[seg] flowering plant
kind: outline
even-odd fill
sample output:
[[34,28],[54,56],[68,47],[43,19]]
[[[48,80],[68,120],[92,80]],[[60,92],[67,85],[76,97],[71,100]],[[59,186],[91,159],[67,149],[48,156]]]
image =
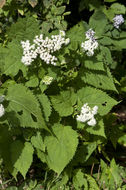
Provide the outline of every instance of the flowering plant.
[[[68,184],[76,189],[93,189],[93,185],[98,189],[103,189],[107,188],[103,181],[107,184],[110,189],[120,188],[123,182],[120,172],[124,170],[116,164],[115,159],[111,159],[112,155],[105,148],[111,144],[111,150],[122,142],[121,138],[125,136],[125,127],[117,124],[117,116],[116,109],[122,100],[121,98],[126,90],[125,64],[121,65],[124,58],[126,46],[125,19],[125,6],[110,0],[104,0],[104,3],[95,2],[79,1],[78,9],[82,14],[86,9],[90,13],[91,17],[75,23],[69,23],[70,12],[66,12],[66,7],[70,5],[69,0],[53,1],[44,1],[41,3],[37,0],[25,2],[20,2],[10,1],[6,1],[5,5],[0,2],[2,23],[0,43],[0,64],[1,76],[0,99],[0,155],[7,171],[13,176],[16,181],[21,174],[26,180],[31,167],[37,166],[39,161],[41,173],[46,176],[47,173],[54,178],[59,179],[58,184],[53,184],[51,176],[47,181],[44,187],[51,190],[60,188],[60,187],[68,189]],[[101,165],[103,175],[96,179],[96,174],[92,173],[94,165]],[[13,9],[12,4],[18,7],[16,14]],[[111,162],[108,169],[105,161]],[[89,176],[89,166],[92,174]],[[4,22],[7,24],[4,29]],[[15,17],[20,14],[19,18]],[[66,20],[63,18],[67,15]],[[106,175],[105,171],[109,172]]]

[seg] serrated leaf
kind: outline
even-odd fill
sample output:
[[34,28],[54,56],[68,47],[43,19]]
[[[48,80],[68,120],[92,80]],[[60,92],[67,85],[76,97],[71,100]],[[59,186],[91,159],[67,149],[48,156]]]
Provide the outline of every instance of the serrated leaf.
[[95,180],[91,175],[85,174],[85,175],[87,178],[87,180],[89,184],[89,190],[100,190],[100,189],[97,184]]
[[39,85],[39,81],[37,77],[34,75],[30,77],[29,82],[28,80],[25,84],[25,86],[30,87],[37,87]]
[[[96,37],[98,35],[99,36],[103,34],[108,21],[107,20],[107,19],[104,13],[100,10],[95,10],[94,14],[90,17],[89,23],[90,27],[94,29],[96,33]],[[103,27],[98,27],[101,26]]]
[[20,141],[16,141],[11,145],[12,157],[12,162],[14,166],[23,176],[25,178],[27,171],[28,173],[28,169],[29,169],[33,159],[33,154],[34,150],[32,146],[29,142],[25,142],[25,144],[24,144]]
[[84,177],[84,173],[79,169],[76,170],[76,174],[74,174],[73,178],[73,184],[75,189],[76,187],[76,190],[81,190],[79,189],[84,188],[86,190],[88,189],[88,184],[86,178]]
[[18,74],[19,70],[23,70],[22,71],[24,75],[25,76],[26,76],[26,72],[27,68],[21,61],[21,60],[23,53],[21,46],[21,44],[14,40],[12,42],[8,44],[8,47],[6,51],[7,51],[7,56],[5,56],[4,61],[4,66],[3,73],[7,75],[14,76]]
[[89,143],[86,142],[84,143],[80,146],[79,146],[75,155],[75,165],[79,163],[83,163],[87,161],[95,150],[96,150],[97,146],[96,142],[87,142]]
[[9,38],[14,39],[15,39],[20,42],[20,41],[31,40],[31,42],[34,38],[36,34],[37,36],[40,32],[39,27],[39,23],[34,17],[30,16],[27,15],[25,18],[19,18],[17,22],[13,24],[12,24],[10,28],[8,28],[7,33],[9,37]]
[[52,128],[54,135],[55,136],[48,136],[46,137],[44,142],[47,148],[48,155],[46,156],[47,162],[49,167],[59,174],[60,174],[73,157],[76,151],[76,150],[78,143],[77,133],[69,126],[63,126],[60,124],[56,124],[56,125],[52,127]]
[[110,170],[112,177],[113,177],[116,184],[117,185],[119,185],[120,186],[122,182],[122,179],[120,175],[120,171],[118,165],[116,165],[116,163],[114,159],[113,158],[110,164]]
[[125,14],[126,10],[125,6],[119,3],[113,3],[110,8],[113,9],[114,13],[117,14]]
[[117,50],[119,50],[126,49],[126,44],[125,46],[126,42],[126,39],[122,39],[116,40],[114,38],[113,43],[113,45],[115,45]]
[[94,58],[96,57],[91,57],[93,58],[87,59],[84,61],[84,66],[89,69],[94,70],[98,70],[105,71],[105,69],[103,63],[103,62],[98,61]]
[[80,89],[77,94],[78,94],[78,98],[79,102],[81,102],[79,106],[80,108],[85,104],[83,103],[87,103],[90,105],[88,106],[94,107],[96,104],[98,107],[98,113],[102,116],[108,113],[112,108],[114,106],[117,104],[118,104],[118,102],[109,96],[104,92],[98,89],[97,89],[90,87],[87,87]]
[[37,149],[42,150],[40,151],[45,151],[45,146],[40,132],[38,132],[36,136],[32,136],[31,141],[32,145]]
[[[45,124],[44,120],[42,116],[42,113],[39,107],[39,104],[36,98],[32,93],[30,90],[29,90],[24,86],[20,84],[16,84],[8,87],[8,90],[6,98],[9,102],[9,111],[13,111],[17,114],[16,115],[20,122],[20,125],[23,127],[39,128],[43,128],[47,129],[46,125]],[[36,119],[36,121],[33,120],[33,117],[37,118]]]
[[48,98],[45,94],[42,94],[38,96],[39,100],[40,103],[43,109],[44,114],[46,121],[49,121],[49,116],[51,115],[52,107],[51,109],[51,104]]
[[72,114],[73,112],[73,106],[76,102],[76,94],[72,91],[61,91],[60,95],[51,96],[51,101],[55,110],[59,113],[60,116],[68,116]]
[[68,48],[76,50],[78,48],[79,44],[85,40],[85,32],[87,31],[87,27],[86,23],[82,21],[83,22],[80,22],[73,27],[67,32],[67,36],[70,38],[70,42],[71,42],[68,46]]
[[[91,134],[105,137],[106,138],[104,126],[103,120],[102,119],[99,121],[98,122],[95,126],[91,126],[90,128],[90,126],[86,127],[86,131]],[[96,120],[97,120],[97,119],[96,118]]]
[[84,82],[93,86],[99,88],[106,90],[110,90],[117,91],[115,87],[113,79],[107,76],[107,74],[105,73],[101,74],[103,73],[96,72],[86,71],[85,74],[84,72],[82,77],[81,77]]

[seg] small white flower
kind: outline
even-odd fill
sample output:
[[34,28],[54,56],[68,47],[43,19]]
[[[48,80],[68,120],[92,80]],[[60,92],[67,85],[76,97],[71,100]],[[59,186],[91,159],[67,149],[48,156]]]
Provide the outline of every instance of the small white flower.
[[60,30],[59,33],[59,35],[53,35],[52,34],[51,39],[47,37],[44,39],[42,34],[39,36],[35,36],[35,39],[33,40],[34,44],[32,45],[31,46],[29,40],[25,41],[27,42],[21,41],[22,47],[24,51],[23,50],[23,55],[21,61],[26,65],[31,65],[31,64],[34,60],[39,55],[42,60],[48,64],[56,65],[57,58],[53,55],[51,54],[54,53],[56,51],[61,49],[62,45],[67,45],[70,41],[70,39],[69,38],[65,39],[65,31]]
[[113,24],[115,28],[119,29],[119,27],[123,22],[124,24],[124,19],[122,15],[116,15],[113,19],[114,23]]
[[65,31],[60,30],[59,33],[63,38],[65,35]]
[[0,117],[2,117],[4,115],[5,111],[4,107],[1,103],[0,106]]
[[94,50],[98,48],[98,43],[94,35],[95,35],[95,32],[91,29],[90,29],[85,33],[86,37],[87,40],[84,42],[82,42],[81,46],[84,52],[86,52],[87,56],[93,56],[94,54]]
[[84,34],[86,35],[86,39],[94,39],[95,32],[91,29],[90,29]]
[[96,118],[95,120],[94,115],[96,115],[98,110],[98,106],[95,106],[91,109],[88,105],[87,103],[82,106],[80,115],[79,116],[78,114],[76,119],[81,122],[87,122],[88,125],[92,126],[96,125]]
[[47,85],[50,85],[53,79],[53,77],[47,76],[45,76],[42,80],[43,83]]
[[89,56],[93,56],[94,54],[94,50],[98,48],[98,42],[95,40],[90,39],[88,40],[87,40],[81,44],[81,46],[84,52],[87,52],[85,53]]
[[96,124],[96,119],[93,117],[86,123],[90,126],[95,126]]

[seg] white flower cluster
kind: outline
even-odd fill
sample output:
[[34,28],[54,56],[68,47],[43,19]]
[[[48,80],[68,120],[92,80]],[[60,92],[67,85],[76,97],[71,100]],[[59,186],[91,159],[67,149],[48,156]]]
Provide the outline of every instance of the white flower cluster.
[[4,115],[5,111],[4,107],[1,103],[0,106],[0,117],[2,117]]
[[47,76],[45,76],[42,80],[43,83],[47,85],[50,85],[53,79],[53,77]]
[[70,39],[69,38],[65,39],[65,32],[60,30],[59,35],[52,35],[51,38],[46,37],[44,40],[42,33],[40,36],[35,36],[35,39],[33,40],[34,44],[30,45],[30,43],[28,39],[25,43],[25,41],[21,41],[22,46],[23,50],[23,55],[21,61],[26,65],[31,65],[31,64],[34,60],[39,55],[42,60],[48,64],[56,65],[57,58],[53,55],[51,54],[60,49],[61,49],[62,45],[67,45],[70,41]]
[[88,105],[88,103],[87,103],[82,106],[80,115],[77,115],[77,120],[81,122],[88,122],[86,123],[90,126],[95,126],[96,124],[96,118],[95,120],[94,115],[96,115],[98,110],[98,106],[95,106],[91,109]]
[[85,33],[86,37],[87,40],[84,42],[82,42],[81,47],[82,47],[84,52],[86,52],[87,56],[93,56],[94,54],[94,50],[98,48],[98,43],[95,37],[94,38],[95,32],[91,29],[90,29]]
[[119,29],[119,27],[123,22],[124,24],[124,19],[122,15],[116,15],[113,19],[114,23],[115,24],[113,24],[115,28]]

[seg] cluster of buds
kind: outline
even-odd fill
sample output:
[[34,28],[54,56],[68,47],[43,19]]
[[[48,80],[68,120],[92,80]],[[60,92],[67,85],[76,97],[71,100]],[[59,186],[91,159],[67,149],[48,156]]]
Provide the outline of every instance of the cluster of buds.
[[95,120],[94,115],[96,115],[98,110],[98,106],[95,106],[91,109],[88,105],[88,103],[87,103],[82,106],[80,115],[77,115],[77,120],[81,122],[88,122],[86,123],[90,126],[95,126],[96,124],[96,118]]
[[47,85],[50,85],[53,79],[54,78],[46,75],[42,80],[43,83]]
[[84,42],[82,42],[81,46],[84,52],[86,52],[87,56],[93,56],[94,54],[94,50],[98,48],[98,43],[94,35],[95,35],[95,32],[91,29],[90,29],[85,33],[86,37],[86,41]]
[[37,57],[39,55],[41,59],[42,60],[47,64],[57,65],[56,64],[57,58],[53,55],[52,54],[57,51],[61,49],[62,45],[67,45],[70,41],[70,39],[68,38],[65,39],[65,33],[64,31],[60,31],[58,35],[52,35],[51,38],[46,37],[44,40],[42,33],[40,36],[35,36],[35,39],[32,41],[34,42],[31,46],[29,40],[25,41],[26,42],[22,41],[21,40],[21,44],[23,49],[23,55],[21,60],[23,64],[27,65],[31,65],[31,64]]
[[113,19],[114,23],[113,24],[115,28],[119,29],[120,25],[124,23],[124,19],[122,15],[116,15]]

